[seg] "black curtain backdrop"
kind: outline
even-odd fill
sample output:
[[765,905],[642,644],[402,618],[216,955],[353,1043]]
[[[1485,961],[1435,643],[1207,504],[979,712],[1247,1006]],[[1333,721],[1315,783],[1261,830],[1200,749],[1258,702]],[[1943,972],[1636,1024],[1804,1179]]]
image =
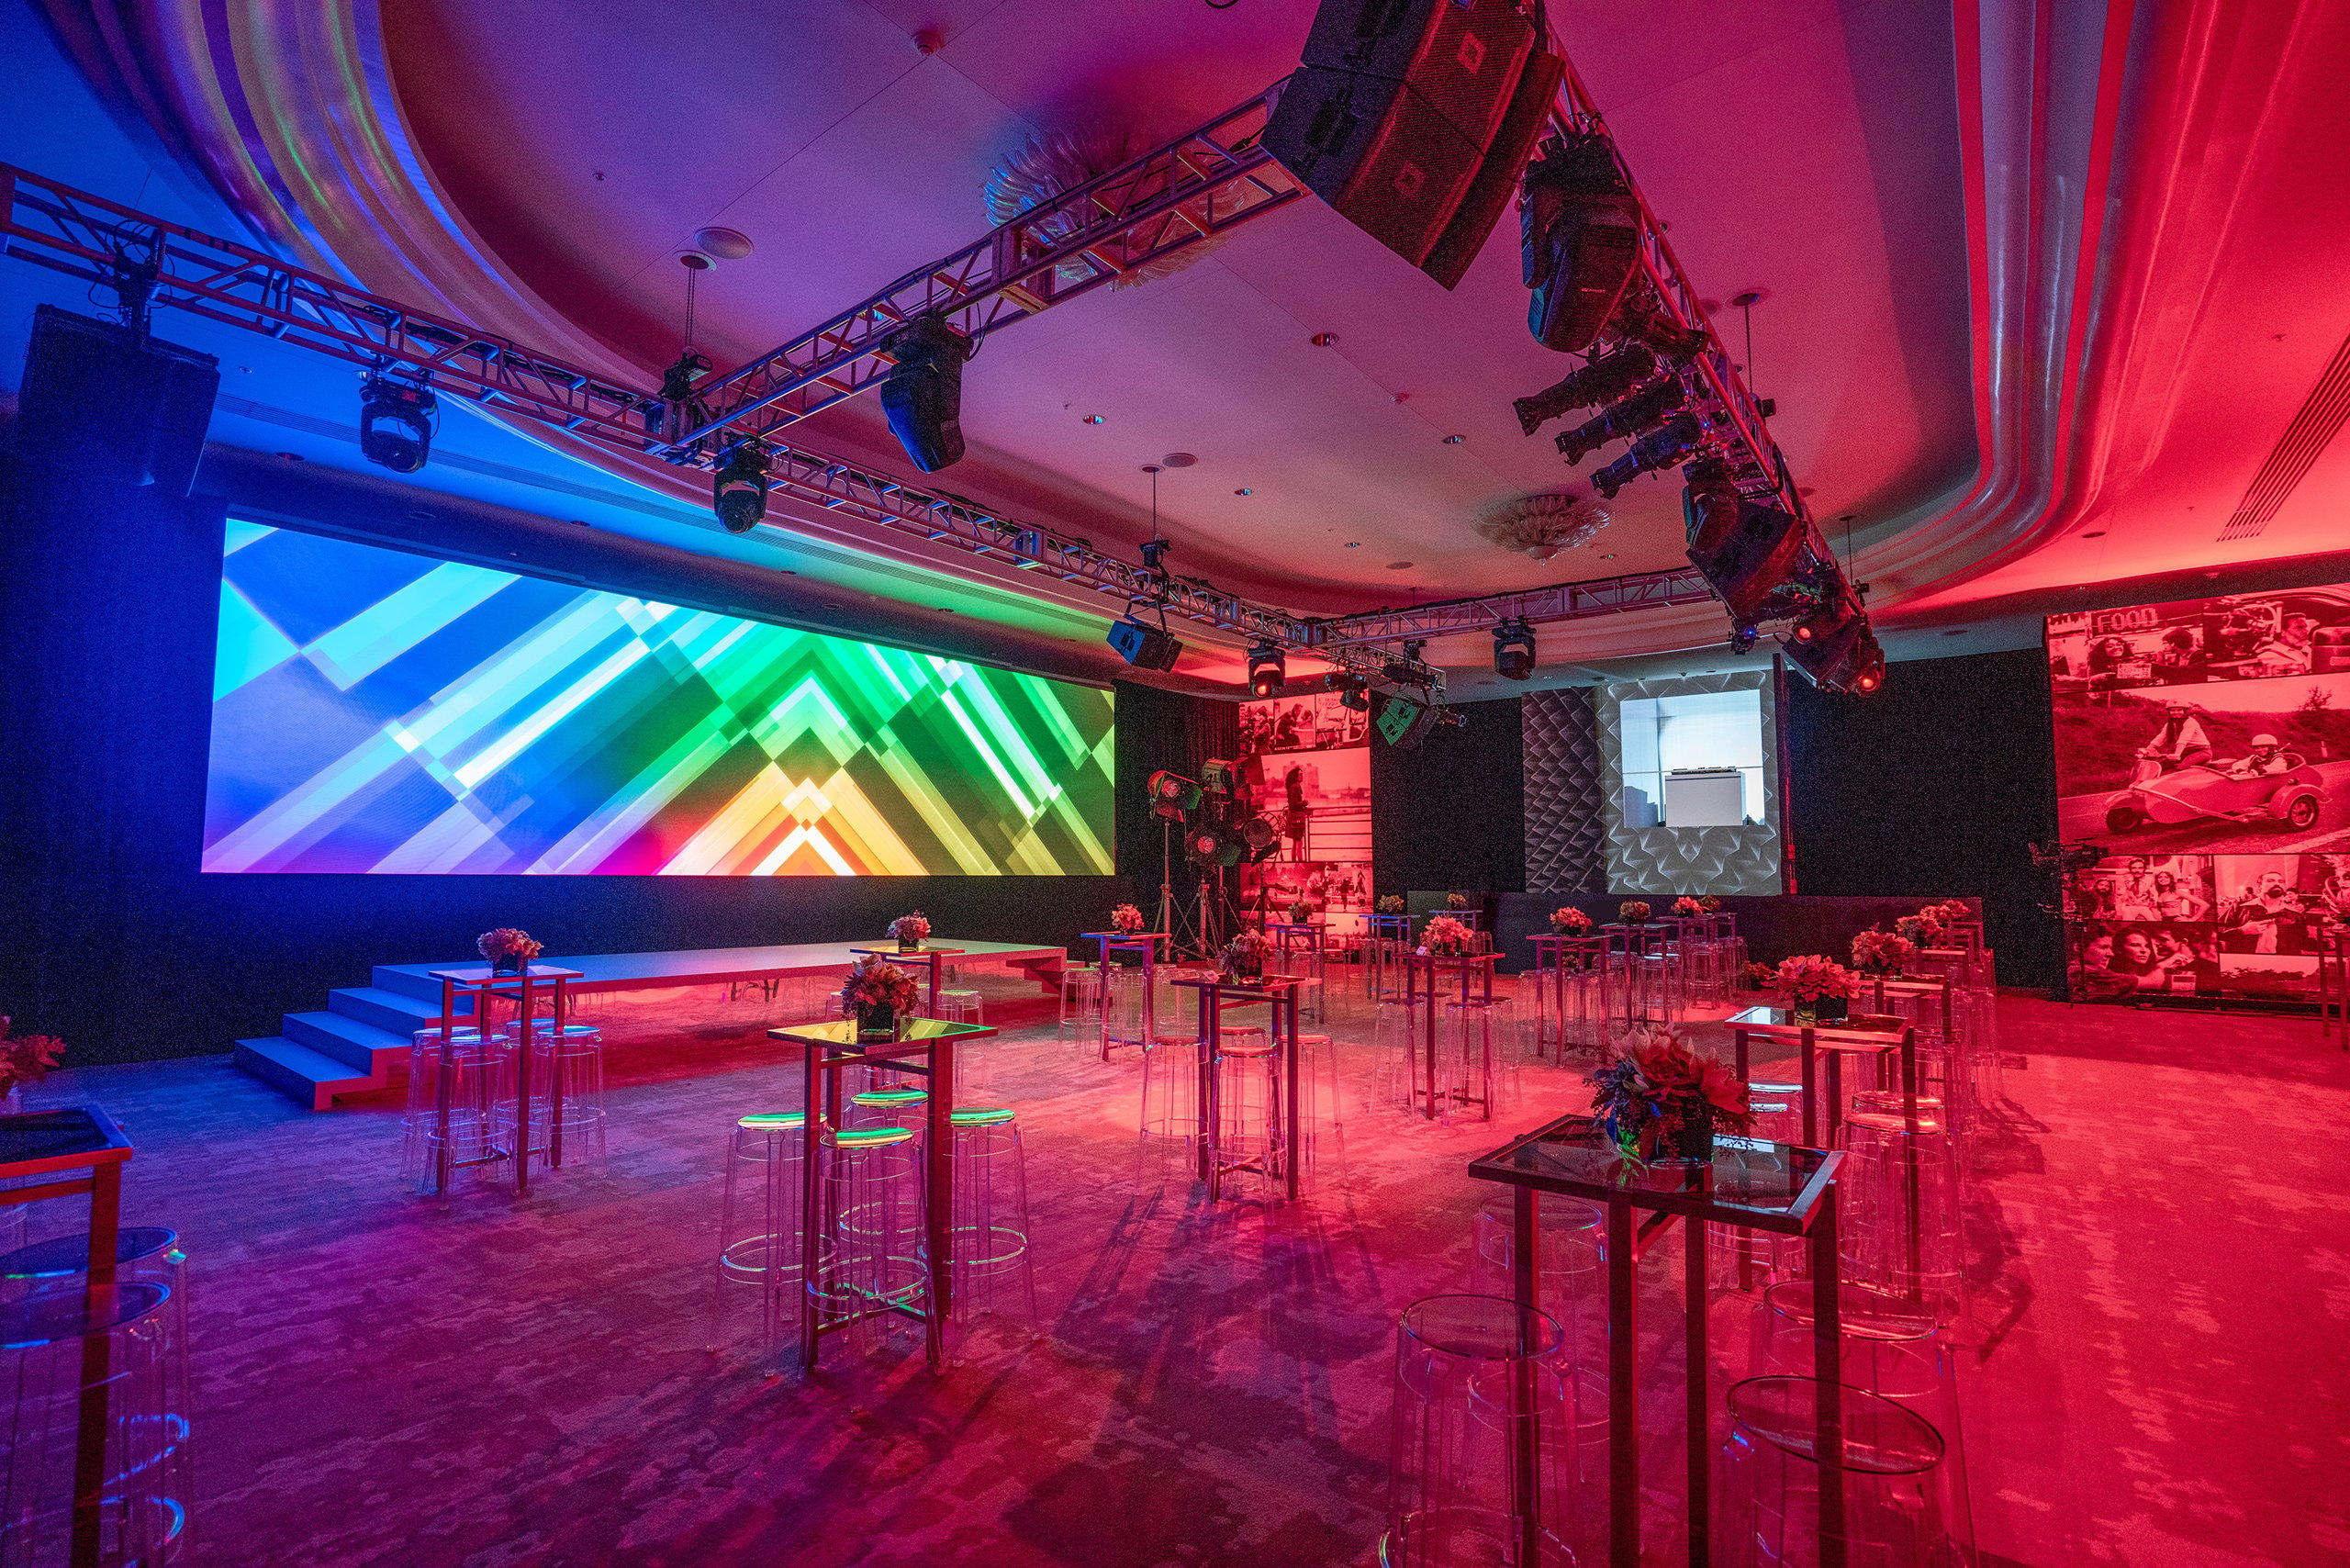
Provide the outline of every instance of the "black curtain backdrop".
[[1418,751],[1402,751],[1372,737],[1371,757],[1375,891],[1379,896],[1432,890],[1480,894],[1522,890],[1524,884],[1526,829],[1521,701],[1514,698],[1458,705],[1464,726],[1435,728]]
[[276,1035],[283,1013],[324,1008],[330,989],[367,984],[372,965],[468,958],[476,934],[500,924],[531,929],[555,955],[873,938],[893,914],[921,906],[945,935],[1061,946],[1101,924],[1114,902],[1156,900],[1158,838],[1131,811],[1149,768],[1233,754],[1231,705],[1125,685],[1119,693],[1119,876],[897,879],[202,875],[198,868],[224,506],[215,498],[180,500],[63,477],[0,456],[0,1012],[16,1015],[18,1030],[64,1036],[73,1066],[224,1052],[235,1038]]
[[2035,649],[1895,664],[1880,693],[1866,699],[1825,695],[1797,678],[1787,683],[1788,790],[1797,892],[1807,896],[1980,897],[2003,984],[2053,985],[2062,968],[2059,929],[2036,906],[2049,895],[2047,880],[2031,866],[2028,845],[2054,834],[2052,718],[2043,656]]

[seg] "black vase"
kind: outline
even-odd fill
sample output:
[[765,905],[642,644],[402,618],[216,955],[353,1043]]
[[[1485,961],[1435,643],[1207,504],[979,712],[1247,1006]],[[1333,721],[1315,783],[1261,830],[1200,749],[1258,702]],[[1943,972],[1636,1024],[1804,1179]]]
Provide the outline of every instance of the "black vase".
[[860,1039],[896,1039],[898,1032],[898,1015],[894,1006],[887,1002],[858,1002],[857,1007],[857,1032]]
[[898,951],[901,954],[914,954],[922,951],[922,940],[918,938],[900,937],[898,941]]
[[492,976],[519,976],[524,973],[525,962],[519,955],[508,955],[492,959],[491,971]]
[[1710,1111],[1698,1114],[1684,1122],[1671,1137],[1660,1137],[1656,1156],[1659,1159],[1710,1161],[1713,1156],[1714,1125]]

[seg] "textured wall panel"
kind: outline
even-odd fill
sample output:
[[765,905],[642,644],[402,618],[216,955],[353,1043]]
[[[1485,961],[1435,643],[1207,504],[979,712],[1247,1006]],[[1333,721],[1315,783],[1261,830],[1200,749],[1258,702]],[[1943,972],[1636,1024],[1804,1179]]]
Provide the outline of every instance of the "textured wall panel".
[[1605,891],[1602,763],[1592,692],[1583,688],[1528,692],[1523,700],[1526,858],[1525,887],[1530,890],[1562,893],[1595,893]]
[[[1606,869],[1610,890],[1628,894],[1673,894],[1768,895],[1781,892],[1782,795],[1777,759],[1776,717],[1770,671],[1757,670],[1605,684],[1593,691],[1600,749]],[[1762,689],[1764,820],[1761,824],[1695,829],[1628,828],[1622,819],[1622,703],[1629,700],[1750,689]]]

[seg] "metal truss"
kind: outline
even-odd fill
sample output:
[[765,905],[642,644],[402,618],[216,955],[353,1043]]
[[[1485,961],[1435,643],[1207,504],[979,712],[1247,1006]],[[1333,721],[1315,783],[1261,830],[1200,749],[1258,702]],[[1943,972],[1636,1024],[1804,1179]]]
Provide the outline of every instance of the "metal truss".
[[0,164],[0,252],[118,291],[126,312],[142,322],[149,309],[164,305],[364,366],[403,372],[502,412],[514,413],[634,452],[648,448],[646,419],[661,414],[660,398],[522,347],[506,339],[282,263],[262,252],[145,215],[12,166]]
[[1317,619],[1310,622],[1313,650],[1327,657],[1336,651],[1362,644],[1397,643],[1408,639],[1429,639],[1490,629],[1499,620],[1522,619],[1533,623],[1549,623],[1702,602],[1716,597],[1704,577],[1693,568],[1682,568],[1420,604],[1404,610],[1383,610],[1350,616]]
[[1260,142],[1275,93],[1270,89],[1203,126],[1020,215],[956,253],[906,274],[870,298],[695,392],[706,413],[676,438],[682,446],[719,434],[763,439],[823,408],[858,393],[890,373],[889,341],[912,319],[935,313],[975,347],[990,331],[1110,283],[1128,272],[1304,196],[1305,185],[1273,159]]

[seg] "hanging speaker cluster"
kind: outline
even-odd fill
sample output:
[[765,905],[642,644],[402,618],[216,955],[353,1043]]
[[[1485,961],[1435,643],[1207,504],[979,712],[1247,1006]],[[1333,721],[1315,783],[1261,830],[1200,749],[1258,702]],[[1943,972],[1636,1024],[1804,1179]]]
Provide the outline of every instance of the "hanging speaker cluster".
[[1539,49],[1537,27],[1516,0],[1322,0],[1297,70],[1286,84],[1262,136],[1265,149],[1347,218],[1448,288],[1457,286],[1505,210],[1563,77],[1563,61]]

